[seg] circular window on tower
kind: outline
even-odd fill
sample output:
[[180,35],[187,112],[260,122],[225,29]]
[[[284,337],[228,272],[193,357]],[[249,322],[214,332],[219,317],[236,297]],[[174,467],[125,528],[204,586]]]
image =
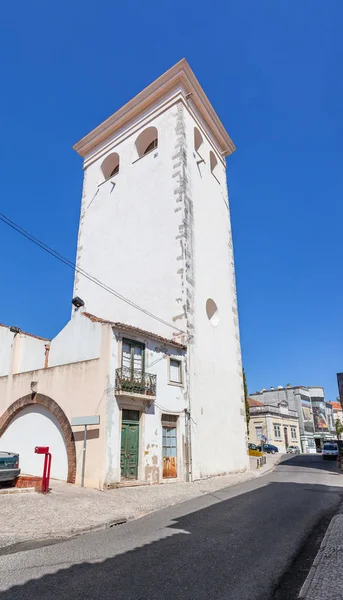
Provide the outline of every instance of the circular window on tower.
[[206,302],[206,310],[207,316],[210,322],[214,327],[218,325],[219,321],[219,313],[218,308],[216,304],[213,299],[209,298]]

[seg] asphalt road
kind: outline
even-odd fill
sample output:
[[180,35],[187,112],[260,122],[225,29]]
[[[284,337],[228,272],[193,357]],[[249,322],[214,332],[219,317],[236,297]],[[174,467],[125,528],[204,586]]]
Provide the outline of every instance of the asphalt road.
[[337,472],[335,462],[323,461],[321,455],[292,457],[281,464],[269,475],[154,513],[136,521],[109,530],[88,535],[50,546],[0,557],[0,600],[34,599],[155,600],[272,600],[278,582],[294,562],[291,571],[297,568],[297,556],[324,517],[339,510],[343,495],[343,474]]

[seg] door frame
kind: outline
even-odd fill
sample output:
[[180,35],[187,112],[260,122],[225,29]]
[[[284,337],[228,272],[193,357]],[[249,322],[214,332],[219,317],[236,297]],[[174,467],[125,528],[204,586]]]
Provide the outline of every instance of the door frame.
[[[161,464],[160,479],[160,483],[164,484],[184,481],[184,462],[185,458],[183,450],[182,441],[182,414],[169,413],[166,411],[160,414],[160,424],[161,430],[160,439],[161,447],[160,456]],[[162,415],[169,415],[177,417],[176,424],[176,463],[177,477],[163,477],[163,424]]]
[[130,408],[121,408],[121,414],[123,417],[123,410],[127,410],[132,411],[138,413],[138,420],[131,420],[121,419],[120,439],[120,476],[121,480],[130,480],[130,479],[122,476],[121,469],[121,445],[122,439],[123,425],[128,425],[132,424],[138,426],[138,433],[137,456],[137,474],[136,478],[133,478],[132,481],[139,480],[139,474],[140,452],[140,418],[141,414],[139,410]]
[[128,398],[123,401],[118,402],[119,411],[118,434],[117,449],[118,447],[118,462],[117,462],[120,481],[121,479],[121,436],[123,420],[123,410],[131,410],[139,412],[139,423],[138,421],[139,429],[138,454],[138,472],[137,481],[144,481],[144,467],[142,457],[144,456],[145,442],[145,415],[144,406],[139,402],[132,401]]

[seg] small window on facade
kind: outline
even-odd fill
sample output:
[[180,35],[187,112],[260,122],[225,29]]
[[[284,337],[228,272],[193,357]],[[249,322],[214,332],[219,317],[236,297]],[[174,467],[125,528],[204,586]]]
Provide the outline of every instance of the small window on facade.
[[280,439],[281,437],[281,429],[279,424],[274,424],[274,437]]
[[181,360],[173,359],[171,357],[169,365],[170,372],[169,374],[170,382],[174,383],[178,383],[181,384],[182,382],[182,364]]
[[137,153],[139,158],[149,153],[158,147],[158,132],[156,127],[149,127],[141,132],[141,133],[136,140],[136,144],[135,142]]
[[203,138],[200,132],[197,128],[194,128],[194,148],[196,152],[199,152],[199,150],[201,147],[203,143]]
[[106,180],[120,172],[119,171],[119,157],[118,153],[112,153],[106,157],[102,163],[101,168],[104,180]]
[[255,427],[256,440],[257,439],[259,441],[261,440],[262,432],[262,427]]
[[296,439],[297,437],[296,432],[296,428],[295,426],[291,426],[291,437],[292,439]]

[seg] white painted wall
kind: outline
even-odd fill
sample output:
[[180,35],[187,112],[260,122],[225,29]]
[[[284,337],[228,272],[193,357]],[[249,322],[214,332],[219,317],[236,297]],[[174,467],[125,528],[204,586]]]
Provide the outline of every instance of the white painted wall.
[[315,386],[309,386],[308,389],[310,396],[311,397],[317,397],[324,398],[325,396],[323,387]]
[[[110,485],[121,480],[120,464],[121,436],[121,412],[123,408],[137,410],[141,412],[140,425],[139,458],[138,479],[150,483],[163,483],[162,432],[161,417],[162,413],[179,414],[178,427],[177,468],[179,481],[184,480],[184,410],[186,406],[184,396],[185,386],[177,386],[169,383],[168,357],[173,357],[185,361],[185,352],[176,348],[136,335],[125,334],[115,330],[113,334],[111,354],[111,366],[110,371],[107,404],[107,431],[105,484]],[[150,407],[142,400],[114,394],[115,376],[115,369],[121,366],[121,340],[124,336],[145,344],[145,371],[157,375],[157,394],[156,399]]]
[[0,376],[7,375],[9,371],[11,356],[11,347],[14,335],[8,327],[0,325]]
[[99,358],[100,354],[101,340],[101,324],[93,322],[81,314],[81,311],[76,311],[70,320],[57,336],[51,341],[49,357],[49,367],[55,366]]
[[[248,467],[242,369],[230,220],[228,210],[225,166],[208,133],[182,103],[172,105],[161,112],[153,110],[140,123],[130,124],[129,132],[122,131],[119,138],[109,141],[106,154],[87,157],[82,201],[77,260],[80,267],[133,301],[183,330],[195,334],[190,346],[188,368],[192,417],[193,477],[197,478],[220,473],[243,470]],[[88,311],[104,318],[133,324],[170,338],[174,330],[122,302],[77,274],[74,293],[84,300]],[[135,140],[140,131],[153,124],[159,131],[158,150],[135,161]],[[102,178],[101,163],[108,154],[114,151],[120,155],[120,172],[113,179],[98,186]],[[207,298],[214,298],[219,310],[219,322],[216,328],[208,321],[205,308]],[[205,162],[197,166],[198,155],[194,154],[194,125],[201,129],[205,144],[199,151]],[[117,432],[121,422],[115,408],[108,405],[109,419]],[[112,455],[108,460],[108,467],[115,478],[118,461],[110,441]],[[210,149],[217,157],[216,178],[211,174],[209,157]],[[143,419],[145,428],[153,440],[153,429],[146,414]],[[189,400],[185,391],[183,400],[185,405]]]
[[49,446],[52,456],[51,477],[63,480],[67,480],[68,468],[67,453],[63,433],[57,419],[43,406],[36,405],[24,408],[13,420],[3,435],[0,439],[0,450],[19,453],[20,457],[20,467],[23,474],[37,475],[41,477],[43,470],[44,456],[35,454],[34,449],[36,445],[43,446]]
[[[182,221],[181,212],[175,212],[177,205],[175,201],[172,156],[174,152],[176,107],[172,106],[151,120],[151,115],[133,126],[127,136],[123,134],[109,145],[107,152],[88,166],[85,172],[77,257],[77,262],[80,267],[122,294],[181,329],[185,326],[185,321],[178,316],[182,313],[182,306],[179,269],[183,267],[180,261],[180,244],[177,238]],[[137,325],[143,329],[171,337],[174,329],[164,325],[131,307],[76,273],[74,293],[84,300],[87,311],[107,319]],[[158,149],[137,160],[135,142],[139,134],[152,123],[158,130]],[[120,155],[120,173],[98,187],[98,183],[102,180],[101,163],[113,150]]]
[[[225,167],[219,154],[206,137],[206,132],[188,111],[184,111],[188,153],[189,192],[193,202],[194,220],[193,228],[194,252],[194,289],[193,318],[195,329],[194,339],[189,351],[190,369],[190,387],[192,418],[193,474],[195,478],[248,468],[244,398],[242,380],[242,370],[231,231],[227,192]],[[208,299],[213,299],[219,312],[211,322],[207,316],[206,303]],[[198,152],[194,151],[194,126],[199,128],[204,141]],[[217,155],[216,179],[210,169],[210,151]],[[197,164],[201,158],[205,161]]]
[[17,334],[20,338],[20,342],[18,345],[18,356],[13,373],[25,372],[30,371],[44,367],[45,359],[45,345],[49,343],[48,341],[22,334]]

